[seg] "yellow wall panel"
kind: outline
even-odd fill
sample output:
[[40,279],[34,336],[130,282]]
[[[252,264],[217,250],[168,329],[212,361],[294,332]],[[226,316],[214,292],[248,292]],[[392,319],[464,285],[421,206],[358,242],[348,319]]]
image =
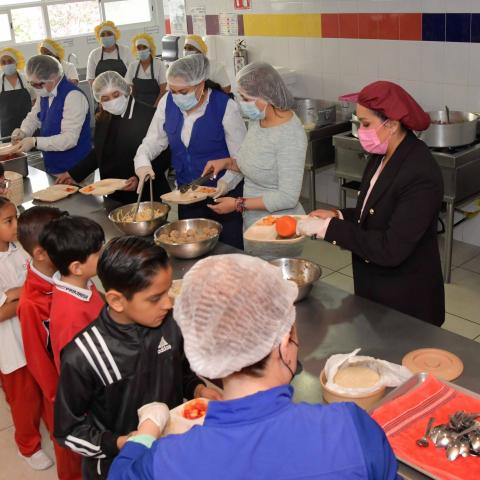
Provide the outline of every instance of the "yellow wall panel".
[[243,16],[245,35],[250,36],[277,36],[300,37],[321,37],[321,14],[248,14]]

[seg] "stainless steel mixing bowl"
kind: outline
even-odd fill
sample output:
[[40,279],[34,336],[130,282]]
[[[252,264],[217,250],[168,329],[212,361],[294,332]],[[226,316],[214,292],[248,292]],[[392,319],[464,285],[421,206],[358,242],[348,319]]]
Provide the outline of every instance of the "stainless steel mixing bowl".
[[[113,222],[117,227],[125,233],[130,235],[145,236],[151,235],[156,229],[167,221],[168,214],[170,210],[170,206],[160,202],[153,202],[153,208],[156,210],[161,210],[162,214],[158,217],[151,220],[130,222],[120,221],[121,218],[130,213],[133,215],[136,207],[136,203],[125,205],[112,210],[108,216],[109,220]],[[150,201],[140,202],[139,212],[149,209],[151,205]]]
[[271,264],[280,268],[285,279],[295,281],[298,287],[298,294],[295,303],[300,301],[307,297],[313,287],[313,285],[320,277],[322,273],[321,267],[312,261],[298,258],[281,258],[270,261]]
[[[222,228],[221,224],[213,220],[198,218],[196,219],[188,219],[175,221],[159,228],[155,231],[154,238],[156,244],[164,248],[169,255],[183,259],[193,259],[204,255],[214,249],[218,241]],[[189,230],[198,230],[206,227],[216,228],[218,232],[215,236],[205,240],[186,243],[176,243],[164,242],[160,240],[160,235],[165,234],[170,234],[171,231],[176,230],[181,233],[185,233]]]

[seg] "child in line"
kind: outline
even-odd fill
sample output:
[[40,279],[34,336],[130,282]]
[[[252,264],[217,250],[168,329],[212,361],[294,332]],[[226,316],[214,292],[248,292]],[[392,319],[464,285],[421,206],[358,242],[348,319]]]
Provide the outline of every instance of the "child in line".
[[[51,301],[54,283],[52,277],[56,270],[47,253],[39,244],[39,238],[45,226],[51,221],[61,217],[65,213],[56,208],[40,206],[35,206],[21,214],[18,220],[18,240],[30,256],[31,260],[27,266],[27,277],[19,299],[18,312],[28,369],[41,389],[43,397],[44,412],[43,417],[53,439],[53,409],[58,381],[58,376],[53,359],[50,341],[49,324]],[[80,458],[67,449],[63,448],[54,440],[55,453],[59,480],[81,480]]]
[[65,216],[50,222],[44,229],[40,237],[40,244],[45,250],[58,271],[53,276],[55,282],[50,313],[50,331],[51,343],[56,369],[60,372],[60,354],[63,348],[81,331],[97,318],[104,304],[102,299],[91,279],[96,273],[98,258],[105,239],[102,227],[93,220],[78,216]]
[[2,163],[0,163],[0,195],[5,195],[7,192],[8,186],[8,182],[5,178],[5,172],[4,167]]
[[183,349],[183,339],[178,326],[171,316],[172,304],[168,294],[172,281],[172,271],[166,252],[150,239],[129,236],[112,239],[105,247],[98,262],[97,272],[105,290],[107,305],[97,319],[63,349],[60,378],[55,407],[55,436],[60,443],[83,455],[83,474],[85,480],[106,478],[111,463],[137,425],[137,409],[153,401],[164,402],[171,408],[183,403],[184,398],[205,397],[219,400],[220,393],[207,387],[191,370]]
[[11,410],[12,417],[15,429],[15,440],[20,454],[34,470],[43,470],[49,468],[53,463],[41,448],[41,435],[38,430],[42,414],[42,395],[40,389],[28,370],[23,347],[21,329],[16,313],[22,286],[25,280],[28,256],[16,243],[17,231],[17,214],[15,205],[5,198],[0,196],[0,263],[2,267],[2,273],[0,277],[0,382]]

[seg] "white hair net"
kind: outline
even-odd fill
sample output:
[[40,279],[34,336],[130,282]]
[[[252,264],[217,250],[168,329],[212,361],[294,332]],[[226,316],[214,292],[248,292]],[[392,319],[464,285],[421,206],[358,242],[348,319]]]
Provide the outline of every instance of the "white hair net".
[[172,63],[167,72],[167,83],[180,87],[185,86],[193,86],[198,84],[203,81],[208,79],[210,68],[209,59],[202,54],[194,54],[179,59]]
[[294,99],[277,70],[269,64],[264,62],[253,62],[242,68],[238,73],[236,79],[239,88],[249,96],[262,99],[277,108],[283,110],[288,110],[293,108],[295,104]]
[[130,95],[130,87],[124,78],[120,74],[115,71],[105,71],[96,77],[92,85],[92,89],[94,98],[99,103],[101,96],[115,91],[119,91],[125,95]]
[[198,374],[212,379],[223,378],[263,359],[279,345],[283,337],[289,333],[295,320],[295,309],[294,304],[298,291],[296,283],[283,279],[280,269],[259,258],[240,254],[212,256],[198,262],[184,277],[181,293],[175,301],[174,317],[181,329],[184,339],[184,349],[192,369]]
[[63,69],[61,63],[54,57],[47,55],[36,55],[27,60],[26,71],[28,79],[34,78],[41,82],[55,79],[63,74]]

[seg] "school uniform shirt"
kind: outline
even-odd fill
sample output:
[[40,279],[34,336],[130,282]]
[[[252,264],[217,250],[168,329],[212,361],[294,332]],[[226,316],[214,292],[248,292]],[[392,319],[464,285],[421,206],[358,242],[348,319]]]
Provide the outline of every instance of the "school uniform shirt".
[[[25,366],[26,362],[24,351],[20,324],[17,316],[0,322],[0,372],[3,374],[9,374]],[[27,253],[16,243],[10,243],[8,250],[5,252],[0,252],[0,263],[2,270],[0,277],[0,307],[5,304],[7,297],[6,292],[11,289],[21,287],[24,283],[26,276],[26,272],[28,257]]]
[[[32,100],[35,100],[36,94],[34,89],[28,82],[25,76],[22,72],[16,72],[20,77],[23,83],[23,87],[28,91]],[[17,81],[14,87],[9,80],[5,76],[4,89],[6,91],[10,91],[23,89],[21,83],[17,80]],[[3,84],[4,74],[2,71],[0,74],[0,91]]]
[[76,68],[74,64],[66,61],[62,61],[61,63],[63,68],[63,70],[65,77],[69,80],[74,80],[79,81],[79,76]]
[[[155,57],[153,59],[153,68],[154,78],[159,85],[166,83],[166,77],[165,68],[162,61],[159,58]],[[136,76],[136,72],[140,62],[139,60],[134,60],[129,64],[125,79],[129,84],[133,84],[133,80]],[[137,78],[145,80],[151,80],[151,64],[145,71],[141,65],[138,71],[138,76]]]
[[212,81],[218,84],[223,88],[230,86],[231,82],[225,69],[224,65],[220,63],[215,60],[209,59],[210,67],[209,74],[208,78]]
[[[149,128],[147,134],[139,148],[134,160],[136,170],[140,166],[150,166],[151,159],[155,158],[168,147],[169,143],[167,134],[164,129],[168,94],[162,97],[159,103]],[[239,112],[237,104],[233,100],[229,99],[227,103],[222,122],[225,134],[225,140],[231,157],[237,158],[237,154],[244,139],[246,134],[246,129],[245,124]],[[183,124],[181,132],[181,139],[184,145],[188,148],[195,122],[205,114],[211,94],[210,88],[207,92],[207,97],[202,105],[196,110],[190,114],[183,112]]]
[[208,480],[280,479],[285,480],[311,479],[338,480],[345,479],[368,480],[373,479],[398,480],[396,459],[382,429],[368,414],[353,403],[339,403],[327,405],[301,403],[297,404],[292,401],[293,387],[284,385],[235,400],[210,402],[203,426],[195,426],[184,435],[169,435],[152,443],[153,437],[143,435],[129,439],[111,466],[109,480],[155,480],[168,479],[185,480],[189,479]]
[[45,398],[53,403],[55,397],[58,379],[58,375],[54,364],[50,341],[49,325],[52,294],[54,283],[52,278],[43,274],[28,263],[27,268],[27,275],[19,302],[17,313],[20,321],[27,365],[30,372],[40,387]]
[[191,399],[197,386],[203,383],[191,370],[183,349],[183,339],[179,327],[169,314],[158,328],[148,328],[137,324],[121,325],[112,320],[106,306],[98,318],[63,349],[59,384],[55,405],[55,436],[60,444],[84,456],[84,472],[88,471],[85,478],[106,478],[106,471],[117,452],[117,438],[137,429],[138,420],[137,409],[153,401],[164,402],[172,409],[182,403],[184,398]]
[[[112,59],[116,60],[119,56],[122,61],[123,61],[127,68],[133,60],[131,52],[129,48],[123,45],[117,44],[119,50],[115,49],[111,52],[104,51],[103,56],[104,60]],[[86,80],[93,80],[96,78],[95,71],[100,60],[102,55],[102,47],[98,47],[91,51],[88,57],[87,63]]]
[[58,271],[53,277],[55,284],[52,296],[52,302],[50,316],[50,328],[51,342],[55,365],[58,371],[60,371],[60,357],[62,349],[81,331],[97,318],[104,305],[104,302],[101,297],[92,281],[89,281],[86,289],[80,288],[62,281]]

